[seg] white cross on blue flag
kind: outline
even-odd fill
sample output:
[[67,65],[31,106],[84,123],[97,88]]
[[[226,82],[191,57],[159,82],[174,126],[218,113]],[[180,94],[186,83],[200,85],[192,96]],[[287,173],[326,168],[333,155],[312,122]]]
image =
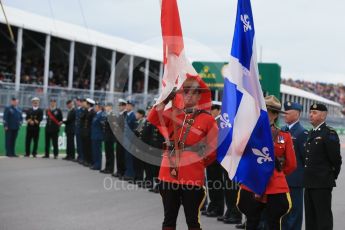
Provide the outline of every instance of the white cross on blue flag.
[[238,0],[237,14],[234,34],[229,64],[223,69],[224,81],[224,87],[222,103],[221,120],[218,141],[218,150],[217,157],[222,166],[227,170],[231,179],[246,186],[257,194],[263,194],[274,169],[274,158],[272,136],[267,111],[259,81],[256,57],[255,34],[253,17],[251,7],[250,0]]

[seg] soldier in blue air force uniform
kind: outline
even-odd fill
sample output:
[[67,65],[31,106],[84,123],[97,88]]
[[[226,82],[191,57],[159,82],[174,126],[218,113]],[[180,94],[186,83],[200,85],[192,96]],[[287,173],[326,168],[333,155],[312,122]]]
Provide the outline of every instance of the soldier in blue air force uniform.
[[292,208],[288,214],[283,217],[282,228],[284,230],[302,230],[303,214],[303,179],[304,163],[305,151],[304,147],[307,140],[308,134],[307,130],[301,125],[299,119],[303,108],[300,104],[292,102],[284,102],[284,108],[286,113],[284,117],[286,125],[282,129],[282,130],[290,132],[294,144],[294,148],[296,156],[297,166],[296,170],[291,174],[286,177],[289,186],[292,203]]
[[92,150],[92,156],[93,164],[90,168],[93,170],[101,170],[102,162],[102,143],[104,140],[104,133],[105,129],[106,115],[103,110],[103,104],[97,103],[96,102],[95,111],[96,113],[92,120],[91,130]]
[[18,133],[18,131],[23,121],[22,112],[18,107],[18,101],[17,99],[13,97],[11,101],[11,105],[5,108],[4,112],[3,119],[5,134],[5,142],[6,156],[11,157],[18,157],[15,153],[15,144]]

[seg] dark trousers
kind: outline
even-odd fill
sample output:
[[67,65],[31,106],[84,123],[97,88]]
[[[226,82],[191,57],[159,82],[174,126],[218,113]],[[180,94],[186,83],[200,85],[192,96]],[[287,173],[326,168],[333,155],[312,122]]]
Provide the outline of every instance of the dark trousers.
[[300,230],[302,229],[303,215],[303,188],[301,187],[290,187],[290,192],[292,203],[293,204],[291,209],[289,213],[283,217],[282,225],[282,229],[285,230]]
[[84,162],[89,165],[92,165],[92,146],[91,137],[89,136],[82,136],[82,146],[84,147],[82,147],[84,155]]
[[39,133],[40,129],[28,129],[27,127],[26,133],[25,148],[26,156],[30,156],[31,148],[31,144],[33,140],[33,144],[32,155],[35,156],[37,155],[38,142],[39,138]]
[[125,149],[122,144],[118,141],[116,144],[116,159],[117,171],[120,175],[124,175],[126,169],[125,158]]
[[135,180],[141,181],[145,180],[144,179],[145,163],[139,158],[136,156],[140,155],[140,151],[138,149],[135,156],[134,154],[133,157],[133,166],[135,177],[134,175]]
[[114,162],[115,158],[114,153],[114,141],[106,141],[104,142],[105,148],[105,157],[106,161],[105,166],[105,170],[107,170],[113,172],[114,172]]
[[207,184],[209,197],[209,201],[210,201],[208,205],[207,211],[213,211],[217,212],[218,215],[223,215],[224,211],[224,199],[223,178],[223,171],[222,166],[217,162],[213,163],[207,167],[206,171],[207,175]]
[[304,197],[305,199],[305,230],[333,230],[333,218],[331,206],[332,200],[332,188],[324,188],[312,189],[306,188]]
[[146,163],[145,164],[145,171],[147,172],[146,179],[145,177],[147,187],[154,187],[156,182],[157,183],[158,183],[158,179],[159,171],[160,167],[152,164]]
[[92,165],[95,169],[100,170],[102,165],[102,140],[92,140],[92,159],[93,163]]
[[224,186],[225,202],[227,209],[226,213],[224,214],[228,217],[230,217],[238,219],[242,219],[242,215],[238,209],[236,203],[237,203],[237,199],[239,188],[239,187],[236,182],[230,180],[228,174],[225,170],[223,170],[224,182]]
[[165,182],[161,182],[160,187],[160,192],[164,208],[164,215],[163,228],[172,227],[172,228],[176,227],[176,222],[180,206],[183,205],[186,221],[189,228],[200,229],[199,217],[200,209],[204,202],[206,195],[205,191],[203,187],[182,185],[169,183]]
[[74,138],[75,140],[74,136],[75,137],[74,133],[66,133],[67,141],[67,147],[66,152],[68,160],[69,159],[75,159],[75,143]]
[[263,210],[265,209],[266,213],[266,217],[268,228],[270,230],[277,230],[281,229],[281,219],[289,210],[292,204],[291,205],[290,197],[289,193],[271,194],[267,195],[267,203],[262,203],[255,199],[254,193],[241,189],[239,192],[238,208],[245,215],[247,219],[246,224],[246,230],[256,230],[258,228]]
[[77,151],[78,155],[77,159],[80,161],[84,161],[84,158],[83,147],[81,135],[78,133],[76,133],[76,137]]
[[18,130],[16,129],[9,129],[5,131],[5,141],[6,155],[8,156],[12,156],[16,155],[15,152],[15,147],[16,139],[18,134]]
[[50,149],[50,141],[51,141],[53,146],[53,150],[54,156],[58,156],[59,151],[58,146],[58,132],[47,132],[46,130],[45,135],[45,156],[49,157]]

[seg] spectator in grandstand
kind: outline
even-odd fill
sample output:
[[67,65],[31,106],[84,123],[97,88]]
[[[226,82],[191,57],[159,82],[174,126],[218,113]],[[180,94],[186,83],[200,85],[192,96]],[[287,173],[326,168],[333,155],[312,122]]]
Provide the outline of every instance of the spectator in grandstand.
[[11,105],[5,108],[3,117],[3,121],[5,133],[5,144],[6,156],[11,157],[17,157],[16,153],[15,152],[15,146],[18,133],[18,131],[23,121],[22,112],[18,107],[19,102],[14,96],[11,100]]
[[39,106],[40,100],[37,96],[31,99],[32,104],[32,108],[28,109],[26,113],[26,117],[27,125],[25,150],[26,152],[25,157],[30,157],[31,143],[33,140],[33,145],[32,154],[34,158],[35,156],[36,158],[38,145],[40,128],[40,123],[43,119],[43,111]]
[[50,142],[52,141],[54,157],[54,160],[58,158],[59,151],[58,146],[58,136],[60,128],[63,118],[61,110],[57,108],[56,99],[51,99],[50,102],[50,107],[46,110],[47,124],[46,122],[45,133],[45,154],[43,158],[49,158],[50,146]]
[[67,160],[74,160],[75,158],[75,141],[74,143],[75,135],[75,127],[76,113],[73,100],[68,100],[66,103],[67,108],[68,110],[67,117],[63,122],[65,125],[65,131],[67,139],[66,156],[64,159]]

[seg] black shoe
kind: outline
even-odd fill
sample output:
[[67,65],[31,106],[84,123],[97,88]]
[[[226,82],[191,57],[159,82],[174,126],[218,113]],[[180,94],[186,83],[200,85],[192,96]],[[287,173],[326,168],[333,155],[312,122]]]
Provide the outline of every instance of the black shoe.
[[30,157],[30,154],[25,154],[24,157]]
[[101,169],[95,166],[91,166],[90,169],[93,170],[99,170]]
[[156,187],[150,189],[147,191],[154,193],[159,193],[159,189]]
[[33,158],[36,158],[37,157],[36,154],[33,154]]
[[50,156],[45,155],[41,158],[45,158],[48,159],[49,157]]
[[123,176],[122,180],[123,179],[125,181],[126,181],[130,183],[134,183],[134,178],[133,177]]
[[212,210],[206,213],[207,218],[208,217],[218,217],[219,215],[219,213],[214,210]]
[[239,218],[229,217],[231,218],[227,218],[222,221],[226,224],[241,224],[242,221],[241,218]]
[[69,160],[71,159],[67,157],[65,157],[61,159],[65,160]]
[[100,173],[109,174],[113,173],[109,170],[107,169],[103,169],[105,170],[100,170]]
[[54,159],[58,159],[58,156],[54,156]]
[[219,221],[224,221],[222,220],[230,218],[230,216],[225,214],[226,215],[221,216],[218,216],[217,219]]
[[238,229],[245,229],[246,225],[245,227],[245,223],[243,223],[235,225],[235,228]]
[[123,177],[123,174],[122,174],[118,172],[114,173],[111,175],[114,177]]

